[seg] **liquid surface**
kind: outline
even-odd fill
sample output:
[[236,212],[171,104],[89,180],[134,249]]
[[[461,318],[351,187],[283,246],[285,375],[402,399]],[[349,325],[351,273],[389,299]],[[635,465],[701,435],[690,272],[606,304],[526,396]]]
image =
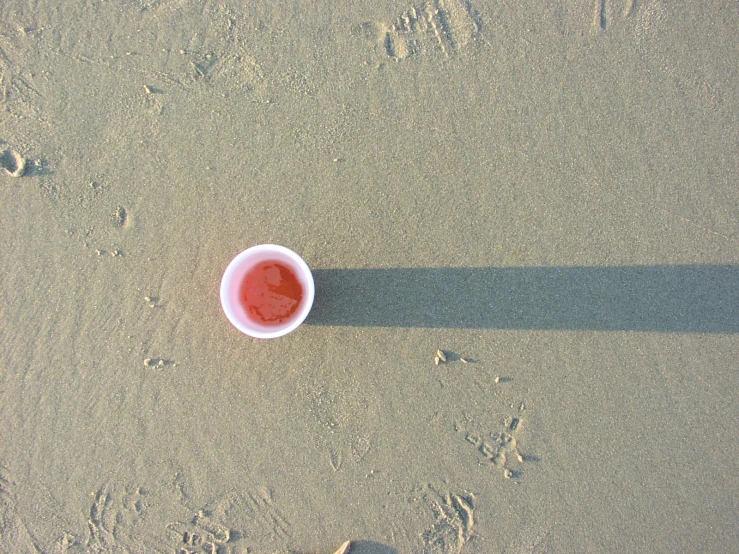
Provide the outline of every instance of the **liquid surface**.
[[303,288],[294,271],[286,265],[275,261],[263,261],[247,272],[242,283],[240,299],[250,319],[262,325],[275,326],[287,323],[291,318],[295,316],[303,296]]

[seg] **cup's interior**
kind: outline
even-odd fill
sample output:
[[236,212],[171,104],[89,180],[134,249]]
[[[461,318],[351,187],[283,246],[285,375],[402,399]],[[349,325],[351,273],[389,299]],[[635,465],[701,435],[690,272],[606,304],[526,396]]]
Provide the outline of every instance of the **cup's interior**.
[[[295,328],[304,320],[311,308],[314,294],[314,287],[312,277],[308,268],[296,260],[297,254],[292,254],[281,249],[270,248],[266,247],[254,247],[239,254],[229,265],[224,274],[221,289],[221,298],[224,310],[230,321],[241,331],[260,338],[269,338],[285,334]],[[275,261],[285,265],[293,271],[303,288],[303,295],[298,308],[293,317],[283,324],[269,326],[261,324],[249,317],[240,300],[241,287],[247,273],[255,266],[263,261]]]

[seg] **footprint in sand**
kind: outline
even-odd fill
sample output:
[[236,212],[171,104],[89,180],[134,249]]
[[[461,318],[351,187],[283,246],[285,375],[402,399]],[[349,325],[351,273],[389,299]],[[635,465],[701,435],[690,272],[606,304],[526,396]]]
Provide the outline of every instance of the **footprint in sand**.
[[4,145],[0,145],[0,165],[6,174],[13,177],[21,177],[26,174],[28,167],[28,161],[22,156],[13,150]]

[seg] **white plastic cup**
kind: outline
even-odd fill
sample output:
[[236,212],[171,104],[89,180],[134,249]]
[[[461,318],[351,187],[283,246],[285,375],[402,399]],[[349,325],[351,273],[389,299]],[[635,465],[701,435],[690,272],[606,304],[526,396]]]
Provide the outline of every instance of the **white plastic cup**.
[[[291,250],[282,246],[270,244],[263,244],[251,247],[237,255],[228,265],[223,275],[220,290],[220,298],[225,315],[238,330],[252,337],[263,339],[277,338],[293,331],[305,320],[312,307],[315,291],[313,276],[306,262],[297,254]],[[249,316],[240,298],[242,286],[248,272],[257,265],[266,261],[275,261],[287,266],[294,273],[302,287],[302,298],[294,315],[287,321],[279,325],[264,325]]]

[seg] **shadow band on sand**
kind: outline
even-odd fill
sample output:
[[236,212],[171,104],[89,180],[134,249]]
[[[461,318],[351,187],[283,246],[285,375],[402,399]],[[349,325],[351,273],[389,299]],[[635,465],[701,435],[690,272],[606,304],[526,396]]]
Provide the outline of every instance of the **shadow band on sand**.
[[706,333],[739,333],[739,265],[655,265],[649,266],[569,267],[332,269],[313,270],[316,294],[313,310],[305,323],[322,326],[369,326],[394,327],[559,330],[583,330]]

